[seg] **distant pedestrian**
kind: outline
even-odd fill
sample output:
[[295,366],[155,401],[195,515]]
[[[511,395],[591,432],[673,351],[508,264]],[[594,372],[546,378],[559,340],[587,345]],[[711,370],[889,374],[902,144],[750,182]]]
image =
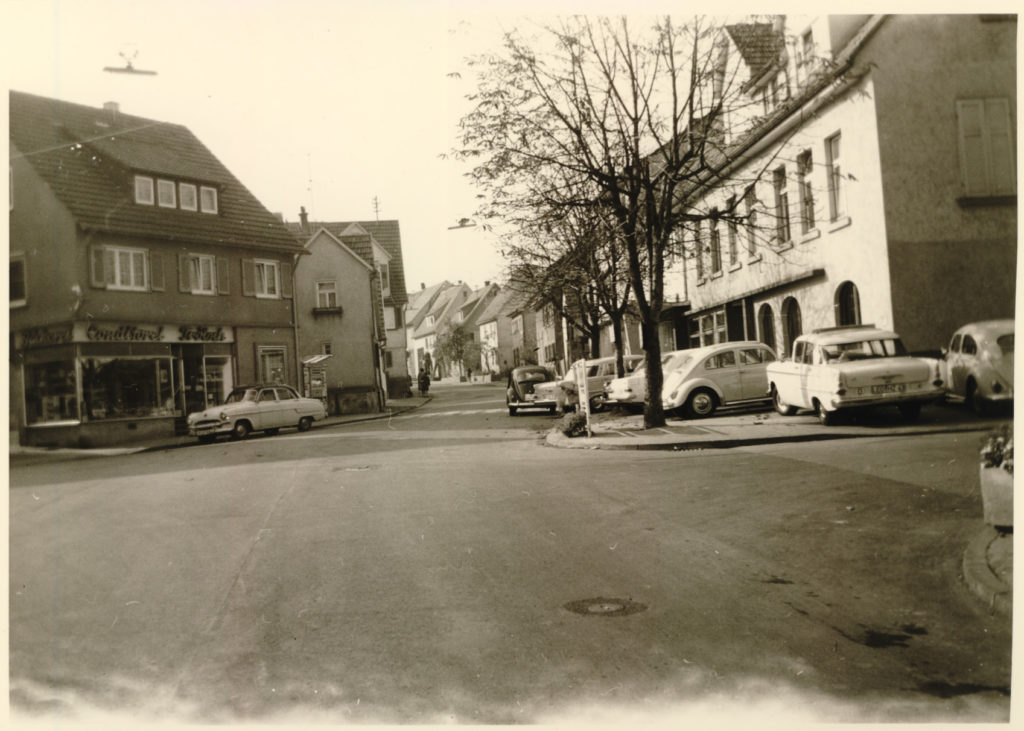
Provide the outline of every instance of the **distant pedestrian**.
[[418,386],[421,397],[425,397],[428,392],[431,380],[429,374],[425,369],[421,369],[418,379]]

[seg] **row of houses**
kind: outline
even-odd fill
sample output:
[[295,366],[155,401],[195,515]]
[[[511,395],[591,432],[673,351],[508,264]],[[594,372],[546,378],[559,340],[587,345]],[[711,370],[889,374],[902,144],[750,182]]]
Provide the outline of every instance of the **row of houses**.
[[406,298],[400,229],[397,221],[309,222],[304,210],[295,225],[268,211],[186,127],[125,114],[114,104],[91,107],[14,91],[10,92],[10,266],[9,419],[24,445],[106,446],[181,433],[187,413],[221,402],[235,385],[257,382],[284,382],[327,402],[330,413],[380,410],[391,392],[408,393],[404,316]]
[[[775,16],[727,26],[716,60],[718,77],[740,85],[744,99],[721,120],[715,165],[724,164],[719,177],[692,195],[686,204],[697,211],[735,212],[682,230],[665,260],[665,300],[658,335],[662,352],[727,341],[760,340],[785,355],[799,334],[816,328],[869,323],[899,332],[910,351],[937,352],[960,325],[973,321],[1014,316],[1017,272],[1016,15],[923,15]],[[532,359],[563,373],[567,362],[588,352],[550,306],[533,313],[511,310],[534,335]],[[642,351],[634,320],[628,322],[623,351]],[[601,356],[615,351],[611,337],[602,335]]]

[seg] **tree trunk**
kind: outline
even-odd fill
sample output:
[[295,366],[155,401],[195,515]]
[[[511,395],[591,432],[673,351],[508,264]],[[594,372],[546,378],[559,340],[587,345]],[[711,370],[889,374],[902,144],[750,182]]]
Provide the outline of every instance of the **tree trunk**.
[[593,328],[591,331],[589,340],[590,340],[589,346],[590,354],[590,358],[596,358],[600,357],[600,328]]
[[661,427],[665,425],[665,420],[661,396],[663,377],[661,366],[661,349],[658,334],[658,320],[651,322],[648,317],[643,319],[641,327],[646,354],[646,372],[645,376],[647,391],[644,412],[644,429]]
[[623,319],[621,314],[616,313],[611,315],[613,335],[615,344],[616,368],[616,377],[620,378],[624,377],[625,373],[623,351]]

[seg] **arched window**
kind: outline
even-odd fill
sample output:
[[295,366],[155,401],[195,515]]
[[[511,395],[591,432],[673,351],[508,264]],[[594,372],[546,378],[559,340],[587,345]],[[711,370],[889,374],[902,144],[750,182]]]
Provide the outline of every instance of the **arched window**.
[[770,347],[775,351],[776,345],[774,329],[773,313],[770,305],[766,304],[762,304],[759,310],[758,319],[760,327],[761,341]]
[[834,308],[836,324],[840,326],[862,324],[858,291],[854,282],[846,281],[839,286],[836,291]]
[[785,349],[787,353],[791,352],[794,341],[802,332],[802,328],[800,308],[798,303],[794,297],[789,297],[783,302],[782,309],[782,315],[784,330]]

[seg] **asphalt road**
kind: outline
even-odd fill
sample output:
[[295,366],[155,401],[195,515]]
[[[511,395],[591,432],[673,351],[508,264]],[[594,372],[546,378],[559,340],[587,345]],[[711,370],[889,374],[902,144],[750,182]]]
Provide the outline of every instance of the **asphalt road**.
[[541,439],[555,418],[543,414],[509,417],[495,386],[435,387],[428,407],[394,419],[134,455],[10,466],[10,675],[12,708],[17,717],[190,722],[531,723],[705,720],[874,721],[1004,721],[1009,717],[1010,619],[987,612],[958,580],[963,549],[980,525],[975,432],[874,438],[701,452],[625,452],[551,449]]

